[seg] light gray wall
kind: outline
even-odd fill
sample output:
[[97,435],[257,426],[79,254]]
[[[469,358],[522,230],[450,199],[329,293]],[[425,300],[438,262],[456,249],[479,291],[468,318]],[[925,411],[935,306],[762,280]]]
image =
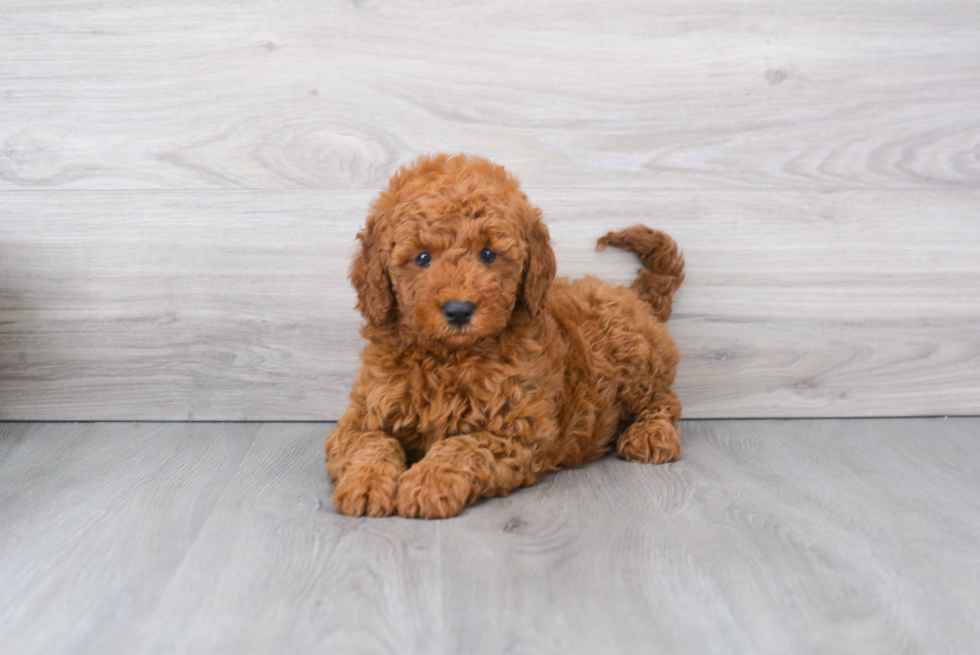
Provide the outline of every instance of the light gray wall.
[[562,275],[595,274],[626,283],[638,265],[621,252],[592,253],[595,237],[639,221],[671,232],[685,250],[689,270],[670,324],[684,354],[677,385],[688,417],[845,416],[978,413],[980,402],[980,17],[973,3],[569,2],[208,2],[175,0],[133,3],[6,1],[0,12],[0,419],[336,419],[342,410],[361,344],[345,269],[369,201],[397,167],[428,151],[469,151],[492,158],[516,172],[550,224]]

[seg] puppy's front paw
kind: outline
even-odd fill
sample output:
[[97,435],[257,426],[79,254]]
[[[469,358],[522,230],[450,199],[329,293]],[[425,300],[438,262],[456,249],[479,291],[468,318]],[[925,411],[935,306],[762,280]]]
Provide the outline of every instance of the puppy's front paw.
[[410,518],[446,518],[458,515],[471,500],[473,485],[467,476],[442,465],[432,465],[423,460],[402,474],[399,480],[397,498],[397,510],[400,515]]
[[624,459],[637,462],[659,464],[677,460],[680,456],[681,448],[679,432],[676,426],[666,419],[654,419],[656,420],[639,421],[633,424],[618,438],[617,447],[618,454]]
[[362,465],[353,465],[346,470],[335,486],[334,499],[335,507],[341,512],[350,516],[381,517],[391,515],[395,509],[395,500],[400,470],[396,467],[386,463],[371,463]]

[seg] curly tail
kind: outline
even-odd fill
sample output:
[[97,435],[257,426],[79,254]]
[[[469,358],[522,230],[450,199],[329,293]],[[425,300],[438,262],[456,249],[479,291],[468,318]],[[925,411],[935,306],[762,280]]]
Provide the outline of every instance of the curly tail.
[[665,233],[653,230],[643,225],[636,225],[619,232],[611,232],[597,240],[596,250],[603,250],[609,245],[637,253],[644,266],[632,287],[639,295],[651,305],[657,318],[665,322],[671,314],[673,295],[684,279],[684,263],[682,255],[673,239]]

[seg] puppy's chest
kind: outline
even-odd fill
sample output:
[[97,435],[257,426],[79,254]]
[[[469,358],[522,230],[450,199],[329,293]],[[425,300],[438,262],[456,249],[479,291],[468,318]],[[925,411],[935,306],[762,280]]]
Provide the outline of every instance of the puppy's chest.
[[406,443],[426,447],[436,441],[459,434],[465,434],[487,429],[492,414],[507,404],[493,401],[508,385],[492,376],[481,378],[469,371],[449,369],[421,370],[409,368],[395,371],[371,394],[376,402],[370,402],[369,413],[377,427]]

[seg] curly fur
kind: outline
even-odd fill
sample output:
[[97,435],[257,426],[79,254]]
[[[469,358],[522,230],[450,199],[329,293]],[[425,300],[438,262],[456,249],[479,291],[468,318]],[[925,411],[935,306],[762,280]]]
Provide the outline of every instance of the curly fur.
[[[640,225],[600,238],[598,249],[611,245],[636,252],[645,266],[631,288],[615,287],[588,276],[573,282],[555,277],[555,260],[540,210],[530,204],[514,178],[499,166],[475,156],[428,156],[398,171],[374,203],[350,271],[367,340],[361,372],[352,389],[350,406],[326,441],[327,470],[335,482],[334,505],[350,516],[450,517],[478,498],[505,494],[518,487],[533,484],[544,473],[598,458],[615,446],[621,458],[657,464],[678,459],[681,447],[678,426],[681,406],[672,389],[679,354],[663,323],[671,312],[671,297],[683,279],[683,260],[673,239]],[[472,320],[462,328],[449,324],[441,310],[449,299],[475,304]],[[496,253],[496,260],[486,264],[478,254],[486,247]],[[422,251],[431,254],[431,265],[419,266],[415,259]]]

